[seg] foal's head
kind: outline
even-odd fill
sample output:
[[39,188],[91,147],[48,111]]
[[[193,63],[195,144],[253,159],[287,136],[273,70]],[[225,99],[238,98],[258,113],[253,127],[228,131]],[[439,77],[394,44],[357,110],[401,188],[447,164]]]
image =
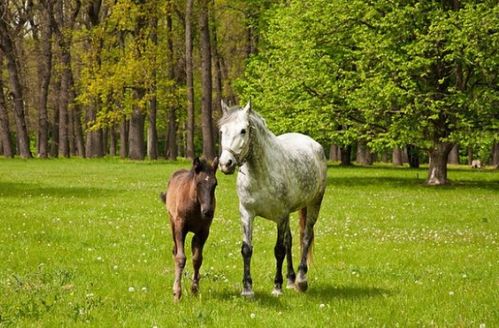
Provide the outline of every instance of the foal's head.
[[202,218],[212,219],[214,214],[215,206],[215,189],[217,185],[216,172],[218,165],[218,158],[215,158],[210,166],[204,159],[194,158],[192,170],[194,173],[194,181],[196,188],[196,196],[200,206]]

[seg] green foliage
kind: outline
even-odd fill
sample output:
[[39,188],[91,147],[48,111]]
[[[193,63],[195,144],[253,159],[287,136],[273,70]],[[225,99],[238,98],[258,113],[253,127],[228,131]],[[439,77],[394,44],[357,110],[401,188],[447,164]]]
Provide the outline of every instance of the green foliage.
[[[171,289],[173,281],[172,237],[165,211],[157,196],[174,170],[190,167],[190,162],[136,162],[113,159],[89,160],[64,159],[23,161],[18,159],[0,162],[0,207],[2,211],[2,227],[0,231],[0,326],[97,326],[198,327],[279,327],[330,326],[333,319],[335,326],[453,326],[494,327],[498,325],[497,246],[499,233],[496,171],[451,168],[448,174],[454,185],[438,188],[427,188],[422,185],[424,171],[380,167],[368,168],[343,168],[331,166],[328,172],[328,186],[315,232],[314,261],[309,271],[309,290],[303,295],[287,289],[281,298],[271,297],[274,275],[275,223],[259,218],[255,220],[252,272],[256,296],[254,300],[240,298],[242,270],[240,226],[234,176],[218,175],[217,206],[201,269],[200,295],[196,298],[189,294],[191,273],[190,234],[186,243],[188,258],[183,284],[185,297],[180,304],[173,304]],[[295,266],[298,258],[298,217],[291,217]]]
[[249,62],[244,76],[238,83],[239,91],[247,98],[251,98],[257,109],[262,111],[273,129],[277,132],[296,130],[309,134],[320,140],[345,144],[360,139],[368,141],[371,148],[380,150],[388,146],[411,143],[427,149],[437,142],[462,140],[472,133],[483,138],[497,138],[499,95],[499,55],[497,51],[499,42],[499,6],[492,2],[481,3],[462,1],[459,10],[452,10],[449,3],[443,2],[341,1],[314,0],[305,2],[294,1],[276,8],[264,35],[266,48]]
[[[124,116],[130,116],[133,107],[137,106],[145,111],[152,97],[158,97],[162,109],[167,108],[173,103],[178,104],[181,88],[174,88],[175,82],[166,78],[168,69],[173,63],[165,62],[166,54],[166,32],[165,23],[161,18],[165,17],[168,3],[161,1],[147,1],[143,3],[129,0],[123,0],[109,4],[108,16],[103,18],[100,24],[80,31],[78,35],[83,42],[85,49],[80,49],[82,64],[79,96],[77,101],[86,106],[95,106],[99,109],[96,121],[90,123],[93,129],[120,122]],[[141,90],[144,96],[138,98],[135,90]],[[160,41],[154,42],[153,35]]]

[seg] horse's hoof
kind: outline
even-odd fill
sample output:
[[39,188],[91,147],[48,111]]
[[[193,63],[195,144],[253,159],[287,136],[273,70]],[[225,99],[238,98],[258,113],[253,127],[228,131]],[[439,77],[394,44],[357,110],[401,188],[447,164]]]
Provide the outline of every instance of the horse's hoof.
[[308,284],[307,280],[300,280],[302,281],[297,281],[295,285],[297,291],[300,292],[305,292],[308,288]]
[[241,296],[248,298],[254,298],[254,292],[251,290],[244,289],[241,293]]
[[181,296],[181,295],[174,294],[173,296],[173,300],[175,304],[176,303],[180,302]]
[[295,287],[295,280],[288,279],[286,287],[288,289],[294,289]]
[[283,294],[282,289],[274,288],[272,292],[272,296],[277,297],[281,296]]
[[191,292],[193,295],[197,295],[199,290],[199,287],[196,285],[192,285],[191,288]]

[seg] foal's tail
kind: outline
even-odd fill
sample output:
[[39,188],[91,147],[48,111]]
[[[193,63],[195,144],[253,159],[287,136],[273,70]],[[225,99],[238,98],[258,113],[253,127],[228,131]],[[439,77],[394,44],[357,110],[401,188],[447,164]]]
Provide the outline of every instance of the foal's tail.
[[166,193],[162,192],[159,194],[159,196],[161,201],[166,204]]
[[[307,220],[307,208],[305,207],[299,211],[300,238],[300,247],[303,253],[303,245],[306,226]],[[313,251],[314,239],[312,235],[312,239],[307,252],[307,264],[310,265],[313,261]]]

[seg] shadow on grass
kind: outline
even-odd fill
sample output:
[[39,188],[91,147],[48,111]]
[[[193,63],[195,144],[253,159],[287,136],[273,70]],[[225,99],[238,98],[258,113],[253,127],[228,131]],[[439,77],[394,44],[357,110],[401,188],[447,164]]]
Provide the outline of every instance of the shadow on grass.
[[210,295],[215,298],[219,300],[225,301],[234,300],[242,300],[240,301],[255,303],[260,306],[278,309],[285,309],[289,307],[280,301],[285,295],[278,297],[273,296],[270,292],[265,292],[255,291],[255,294],[253,298],[245,298],[241,296],[239,290],[229,291],[231,290],[224,290],[220,291],[213,291]]
[[327,184],[331,186],[352,187],[366,187],[370,186],[393,187],[416,188],[425,188],[439,190],[480,189],[484,189],[496,191],[499,191],[499,181],[479,181],[457,180],[451,180],[449,185],[441,186],[428,186],[424,185],[424,178],[425,176],[417,178],[391,177],[368,177],[347,176],[343,177],[328,177]]
[[22,183],[0,182],[0,197],[11,197],[15,198],[24,197],[43,197],[47,196],[52,197],[61,197],[89,198],[110,196],[121,191],[118,190],[93,187],[66,187],[62,186],[58,187],[46,186],[38,184]]
[[306,293],[309,297],[313,297],[322,300],[346,299],[372,298],[377,297],[385,297],[393,294],[393,292],[389,290],[381,288],[371,287],[347,286],[320,285],[316,285],[308,290]]

